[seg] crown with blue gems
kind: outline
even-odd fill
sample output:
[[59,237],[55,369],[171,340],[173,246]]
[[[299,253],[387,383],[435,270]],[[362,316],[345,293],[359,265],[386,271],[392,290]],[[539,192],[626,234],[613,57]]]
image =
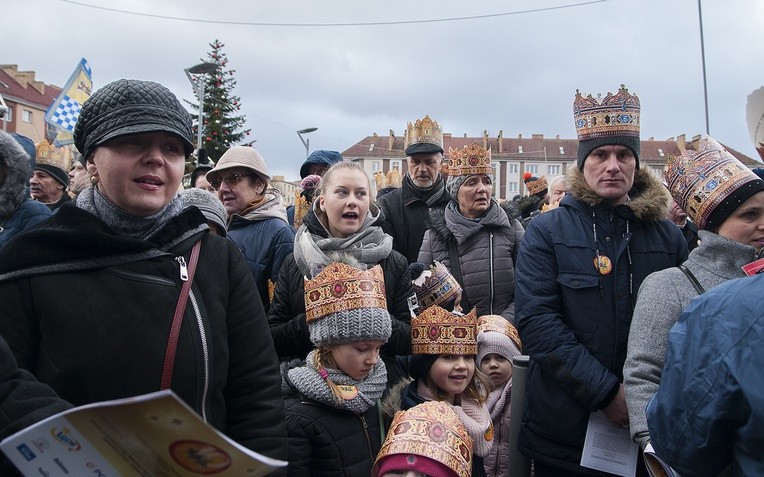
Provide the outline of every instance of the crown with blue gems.
[[625,86],[621,83],[620,88],[616,94],[608,93],[603,99],[600,94],[595,98],[590,94],[584,97],[577,89],[574,101],[574,121],[579,141],[583,141],[596,138],[611,136],[630,136],[639,137],[640,129],[640,101],[636,94],[630,94]]

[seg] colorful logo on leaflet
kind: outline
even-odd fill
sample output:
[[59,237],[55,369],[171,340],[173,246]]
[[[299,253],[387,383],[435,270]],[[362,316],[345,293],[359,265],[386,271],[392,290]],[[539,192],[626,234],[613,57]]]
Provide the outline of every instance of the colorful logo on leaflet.
[[174,461],[185,469],[195,473],[204,474],[216,474],[225,471],[232,463],[232,459],[226,452],[212,444],[205,442],[193,440],[180,440],[172,443],[169,447],[169,452]]
[[59,428],[52,428],[50,432],[54,439],[58,442],[64,446],[70,451],[75,452],[80,450],[81,446],[79,442],[70,434],[71,431],[67,428],[57,429]]

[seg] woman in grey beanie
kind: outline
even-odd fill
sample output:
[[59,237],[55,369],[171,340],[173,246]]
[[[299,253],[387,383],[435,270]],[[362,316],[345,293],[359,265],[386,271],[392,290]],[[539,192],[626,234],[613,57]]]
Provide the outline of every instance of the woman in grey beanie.
[[[119,80],[98,89],[83,105],[74,133],[75,146],[94,167],[97,184],[80,192],[75,203],[63,206],[54,216],[6,244],[0,254],[0,334],[7,340],[20,364],[74,405],[134,396],[169,388],[213,426],[246,447],[271,457],[285,459],[287,446],[278,365],[264,312],[248,268],[237,248],[226,239],[210,233],[204,215],[194,207],[186,209],[178,193],[186,159],[192,150],[191,117],[168,88],[149,81]],[[61,297],[70,294],[81,297],[76,307],[62,306]]]

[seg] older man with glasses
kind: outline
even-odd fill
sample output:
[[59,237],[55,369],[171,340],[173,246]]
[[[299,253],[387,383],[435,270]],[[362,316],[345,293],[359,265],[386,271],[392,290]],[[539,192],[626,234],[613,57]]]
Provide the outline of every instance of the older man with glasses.
[[270,306],[270,298],[282,264],[285,257],[292,252],[295,232],[287,220],[286,209],[281,194],[277,189],[268,187],[270,178],[265,160],[254,148],[245,146],[234,146],[224,153],[215,168],[207,173],[206,178],[215,189],[228,214],[228,237],[233,240],[244,255],[250,267],[267,313]]

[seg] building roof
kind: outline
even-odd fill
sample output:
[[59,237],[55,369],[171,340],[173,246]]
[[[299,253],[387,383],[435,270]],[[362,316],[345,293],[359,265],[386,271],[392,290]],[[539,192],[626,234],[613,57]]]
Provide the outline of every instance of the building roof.
[[4,64],[0,66],[0,93],[5,99],[35,106],[42,110],[46,110],[50,106],[61,91],[60,87],[53,85],[44,83],[35,79],[35,72],[31,71],[18,71],[17,65],[10,65]]

